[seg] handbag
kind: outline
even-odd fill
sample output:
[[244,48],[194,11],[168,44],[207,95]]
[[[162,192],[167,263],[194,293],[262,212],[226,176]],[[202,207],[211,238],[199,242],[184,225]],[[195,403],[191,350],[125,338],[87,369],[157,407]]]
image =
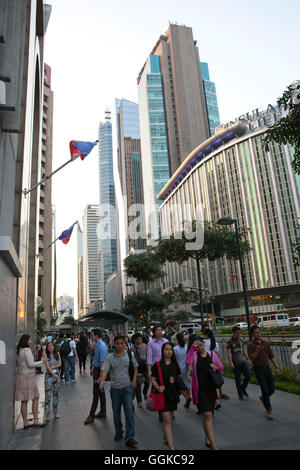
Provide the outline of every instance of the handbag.
[[[216,389],[218,389],[224,384],[224,380],[222,375],[219,371],[215,369],[209,368],[209,373],[211,380],[212,383]],[[211,363],[213,363],[212,359],[213,353],[212,354],[210,357],[211,359]]]
[[[151,391],[148,398],[146,402],[146,408],[150,411],[161,411],[164,409],[165,405],[165,397],[163,392],[159,392]],[[163,383],[162,374],[160,364],[161,363],[157,362],[157,367],[158,369],[159,379],[160,384],[162,387]]]
[[144,374],[140,373],[138,373],[137,376],[137,384],[140,385],[144,384],[145,382],[145,378]]

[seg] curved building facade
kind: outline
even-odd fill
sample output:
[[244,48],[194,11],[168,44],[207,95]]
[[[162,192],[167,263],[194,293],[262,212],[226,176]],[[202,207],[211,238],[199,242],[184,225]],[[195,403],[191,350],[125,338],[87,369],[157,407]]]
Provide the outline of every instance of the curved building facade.
[[[200,204],[204,205],[204,220],[216,221],[224,216],[238,219],[238,225],[250,228],[249,241],[253,250],[244,260],[246,278],[250,299],[253,314],[274,309],[263,306],[278,304],[290,309],[300,307],[299,283],[300,279],[300,268],[293,265],[292,252],[300,222],[300,177],[295,174],[292,168],[293,150],[289,145],[271,144],[270,151],[266,152],[263,145],[263,139],[266,128],[281,117],[280,108],[269,105],[267,111],[256,110],[240,117],[236,122],[218,128],[216,134],[204,142],[189,155],[158,196],[163,202],[160,208],[162,235],[178,230],[174,221],[181,217],[176,212],[183,210],[184,204],[190,204],[193,219],[196,213],[196,206]],[[213,263],[204,263],[203,270],[204,283],[219,305],[219,314],[230,316],[237,316],[243,314],[242,285],[238,262],[222,259]],[[169,264],[166,282],[166,288],[180,283],[197,286],[194,266],[190,262],[183,268]]]

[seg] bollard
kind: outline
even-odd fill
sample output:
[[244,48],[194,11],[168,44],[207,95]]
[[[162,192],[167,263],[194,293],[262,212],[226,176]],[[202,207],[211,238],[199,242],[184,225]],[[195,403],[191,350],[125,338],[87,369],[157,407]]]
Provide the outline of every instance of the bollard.
[[282,341],[285,342],[286,342],[285,331],[282,327],[281,333],[282,335]]
[[267,331],[268,343],[272,342],[271,341],[271,334],[270,329],[267,329]]

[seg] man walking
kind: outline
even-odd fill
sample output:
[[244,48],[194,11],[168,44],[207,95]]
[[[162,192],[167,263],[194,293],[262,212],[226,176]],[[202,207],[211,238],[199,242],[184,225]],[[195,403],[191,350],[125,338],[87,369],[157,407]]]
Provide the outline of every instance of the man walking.
[[[94,358],[93,360],[91,374],[93,378],[93,400],[90,412],[88,417],[84,422],[85,425],[89,424],[94,422],[94,418],[106,418],[106,398],[104,390],[100,390],[99,386],[99,382],[100,372],[106,358],[108,354],[108,349],[105,343],[100,339],[101,335],[100,329],[93,329],[91,332],[91,340],[95,343],[94,354]],[[100,412],[95,415],[99,400],[100,397]]]
[[[235,381],[238,394],[240,400],[242,401],[246,398],[250,398],[246,390],[246,389],[250,380],[251,374],[249,369],[250,365],[250,361],[248,356],[245,350],[244,344],[240,338],[240,334],[241,330],[238,326],[232,327],[232,335],[231,339],[227,343],[227,352],[231,368],[232,368],[235,376]],[[241,383],[241,373],[244,377],[243,383]]]
[[[152,370],[152,366],[157,362],[161,361],[161,352],[163,344],[169,342],[166,338],[163,338],[163,334],[161,325],[156,325],[153,329],[153,336],[152,340],[148,343],[147,350],[147,358],[148,376],[151,381]],[[161,412],[159,410],[159,421],[161,422],[163,421]]]
[[273,353],[268,342],[261,339],[261,332],[258,326],[255,325],[250,329],[253,336],[253,341],[248,344],[248,354],[253,364],[253,369],[262,390],[262,395],[260,398],[267,412],[267,419],[274,419],[270,400],[270,396],[274,393],[275,389],[273,377],[269,362],[271,360],[275,367],[275,373],[280,375],[280,371]]
[[75,377],[75,357],[77,361],[78,360],[78,356],[77,354],[75,341],[70,338],[66,338],[68,339],[64,339],[60,345],[60,347],[59,351],[63,360],[64,365],[65,383],[67,386],[69,383],[69,369],[71,369],[71,382],[74,383],[76,382]]
[[164,343],[169,342],[166,338],[163,338],[162,328],[161,325],[156,325],[153,329],[153,336],[152,340],[148,343],[147,348],[147,358],[148,374],[149,378],[151,377],[151,373],[152,367],[156,362],[160,361],[161,357],[161,350]]
[[[114,440],[118,441],[122,439],[124,433],[121,418],[121,407],[123,407],[126,423],[126,435],[125,433],[126,446],[133,448],[137,445],[137,441],[134,439],[135,429],[133,407],[133,391],[136,387],[137,371],[138,365],[133,354],[129,351],[124,350],[125,341],[123,336],[116,336],[114,339],[114,352],[108,355],[104,362],[101,371],[101,375],[99,383],[100,390],[104,392],[104,382],[108,373],[110,374],[111,382],[111,388],[110,393],[112,402],[115,430],[115,435]],[[130,378],[130,369],[134,369],[133,375]]]

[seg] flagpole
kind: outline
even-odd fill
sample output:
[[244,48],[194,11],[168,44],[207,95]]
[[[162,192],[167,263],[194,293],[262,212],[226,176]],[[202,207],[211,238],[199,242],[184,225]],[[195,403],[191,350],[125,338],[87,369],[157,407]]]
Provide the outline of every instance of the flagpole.
[[25,197],[32,191],[47,180],[49,179],[56,173],[63,168],[68,164],[75,160],[70,159],[57,169],[54,171],[49,175],[45,177],[31,188],[28,190],[25,188],[22,192],[24,193]]
[[[61,235],[59,235],[49,246],[40,253],[36,255],[38,257],[43,254],[59,239]],[[77,223],[78,225],[78,219],[73,225],[73,228]]]

